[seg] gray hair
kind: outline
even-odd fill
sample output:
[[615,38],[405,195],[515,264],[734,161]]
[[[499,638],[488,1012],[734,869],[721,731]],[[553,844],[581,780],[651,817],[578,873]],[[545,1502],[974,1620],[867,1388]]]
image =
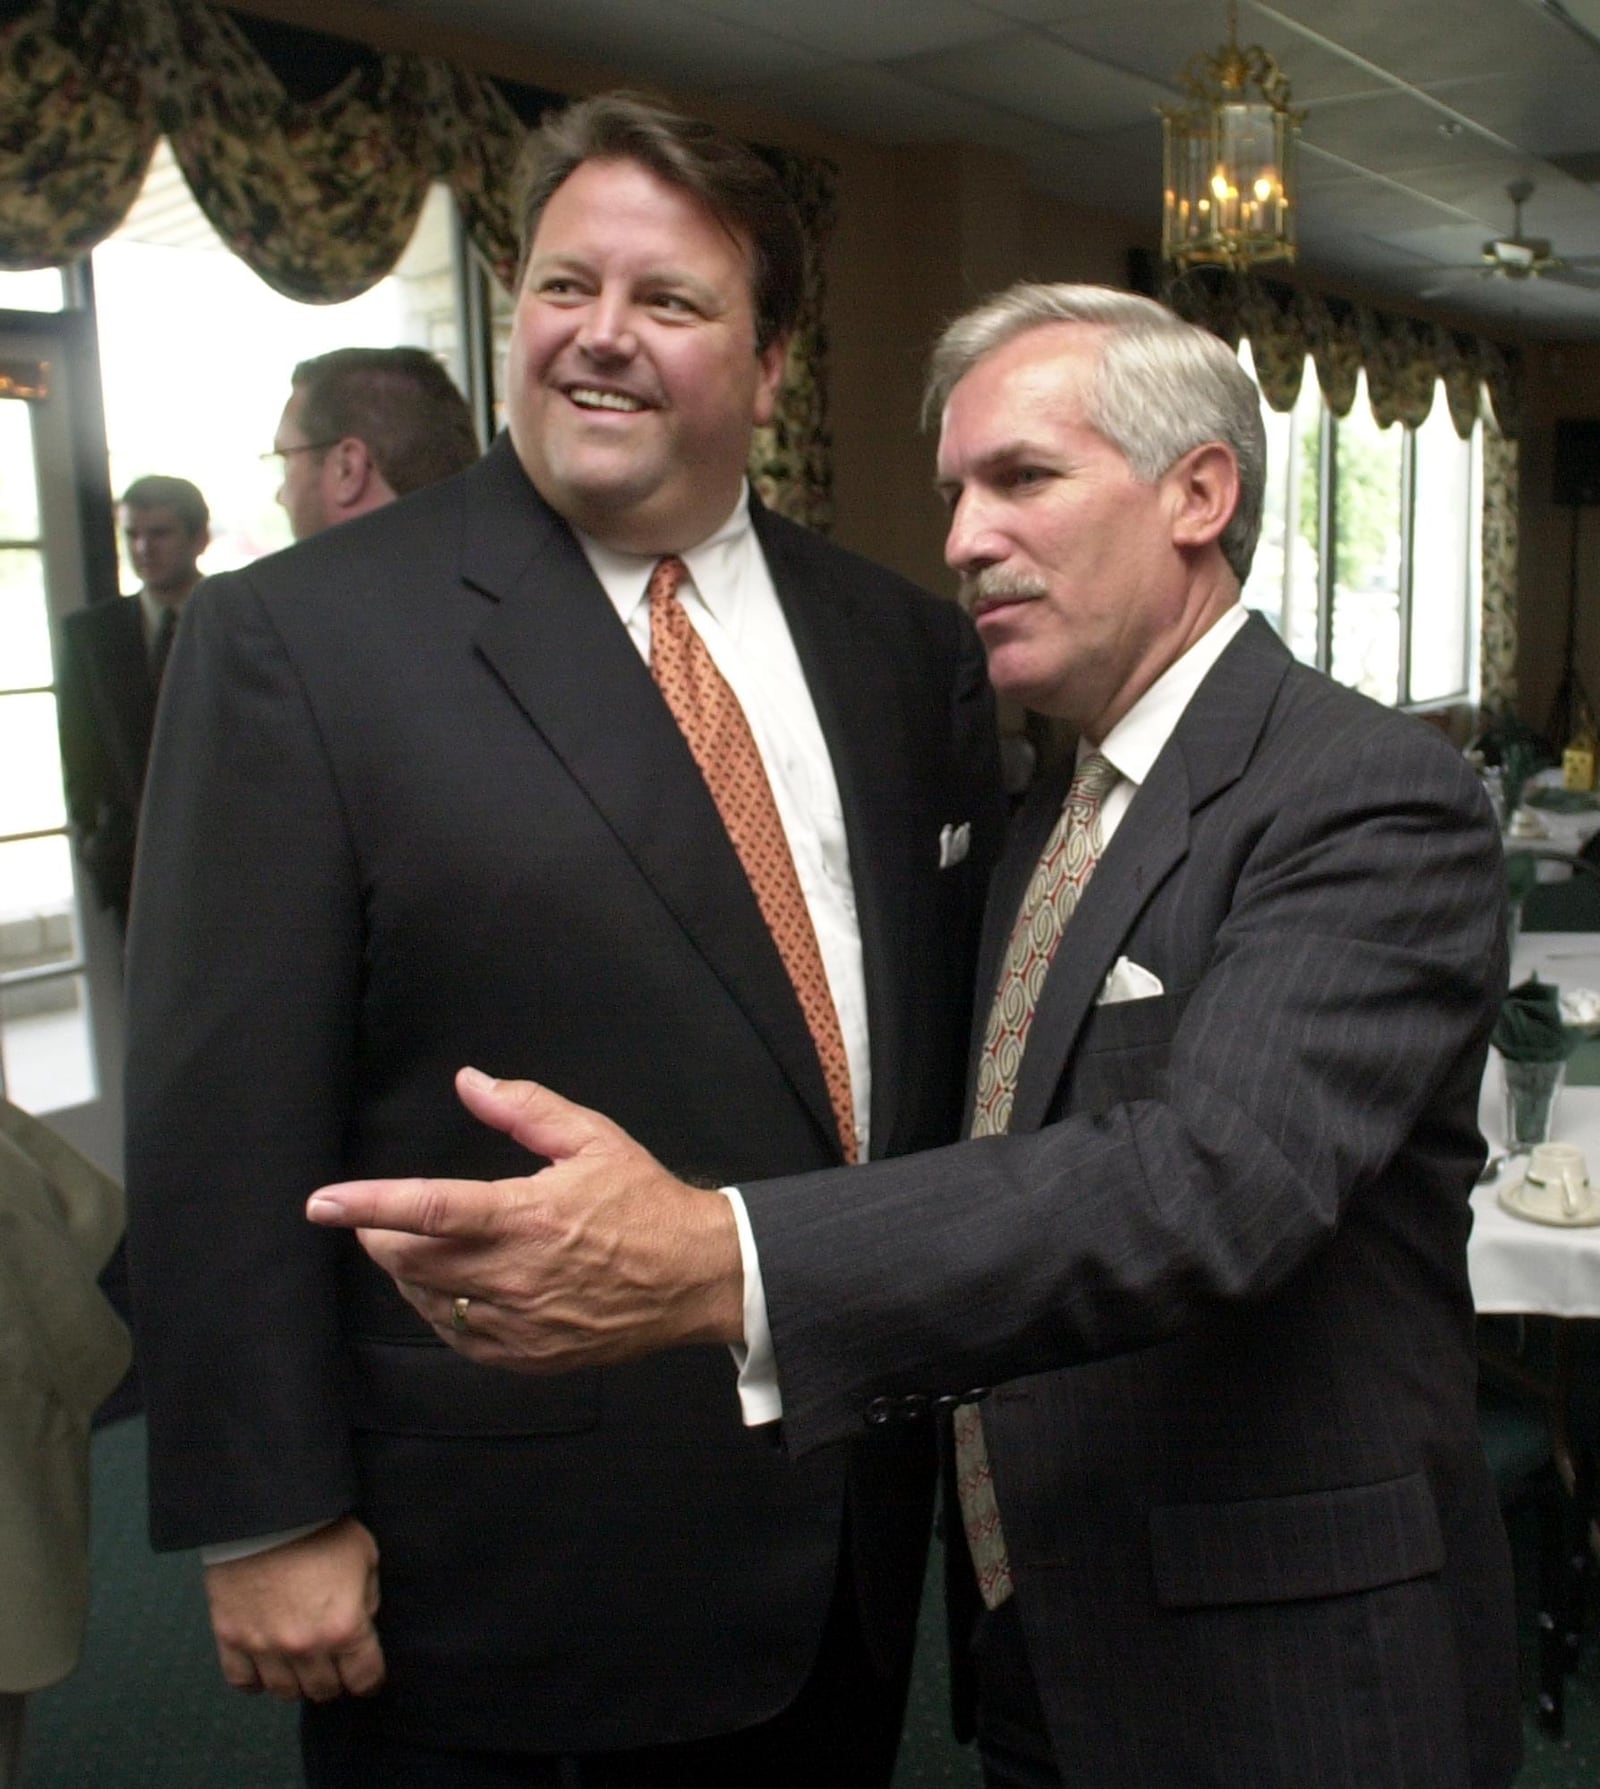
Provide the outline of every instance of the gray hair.
[[1091,285],[1019,283],[985,301],[946,327],[931,356],[923,406],[925,426],[939,418],[956,384],[984,357],[1030,329],[1061,322],[1097,326],[1109,332],[1086,397],[1086,420],[1122,453],[1137,480],[1153,483],[1194,447],[1213,441],[1228,445],[1237,461],[1240,485],[1237,506],[1220,538],[1220,548],[1242,585],[1247,578],[1261,528],[1266,476],[1266,443],[1257,387],[1224,342],[1154,301],[1134,294]]

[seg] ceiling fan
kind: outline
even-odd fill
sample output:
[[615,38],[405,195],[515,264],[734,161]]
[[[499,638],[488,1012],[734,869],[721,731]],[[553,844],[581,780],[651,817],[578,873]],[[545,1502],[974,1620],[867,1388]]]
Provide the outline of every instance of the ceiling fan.
[[[1510,235],[1487,240],[1483,245],[1479,265],[1453,270],[1446,278],[1451,282],[1470,277],[1516,280],[1545,279],[1564,284],[1600,289],[1600,256],[1557,257],[1548,239],[1523,235],[1522,207],[1535,191],[1534,182],[1521,178],[1508,184],[1505,190],[1514,210]],[[1418,293],[1425,299],[1445,293],[1449,284],[1437,284]]]

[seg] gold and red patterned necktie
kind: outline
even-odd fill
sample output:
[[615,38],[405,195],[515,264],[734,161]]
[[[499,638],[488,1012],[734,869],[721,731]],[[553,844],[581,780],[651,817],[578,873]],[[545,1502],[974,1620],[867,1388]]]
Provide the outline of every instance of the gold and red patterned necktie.
[[841,1029],[814,928],[767,775],[746,716],[678,598],[677,591],[688,570],[675,555],[658,561],[648,585],[651,673],[704,778],[795,991],[821,1063],[845,1160],[857,1160],[857,1141],[849,1064]]
[[[1019,1071],[1033,1017],[1057,946],[1103,849],[1100,809],[1120,775],[1103,755],[1091,752],[1079,763],[1061,811],[1032,874],[1008,944],[1006,957],[986,1024],[970,1136],[977,1137],[1008,1132]],[[1012,1594],[1013,1583],[979,1406],[970,1402],[956,1407],[954,1425],[958,1499],[982,1597],[988,1609],[998,1608]]]

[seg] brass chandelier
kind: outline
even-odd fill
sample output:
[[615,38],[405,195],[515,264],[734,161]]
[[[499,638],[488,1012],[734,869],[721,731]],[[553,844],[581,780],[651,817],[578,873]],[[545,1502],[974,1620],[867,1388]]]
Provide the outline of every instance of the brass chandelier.
[[1229,41],[1214,53],[1192,56],[1179,79],[1189,103],[1162,109],[1164,149],[1163,258],[1177,270],[1208,263],[1239,271],[1256,263],[1294,260],[1296,207],[1293,148],[1303,114],[1291,109],[1289,83],[1273,57],[1257,44],[1241,48],[1237,40],[1237,3],[1229,0]]

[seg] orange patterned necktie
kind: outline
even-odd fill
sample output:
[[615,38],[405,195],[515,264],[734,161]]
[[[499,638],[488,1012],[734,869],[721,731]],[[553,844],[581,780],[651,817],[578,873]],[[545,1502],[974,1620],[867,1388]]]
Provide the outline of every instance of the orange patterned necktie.
[[[1090,752],[1078,766],[1060,814],[1035,867],[1016,919],[985,1031],[970,1135],[976,1137],[1008,1132],[1019,1071],[1033,1017],[1058,943],[1103,850],[1101,807],[1120,775],[1103,755]],[[958,1500],[982,1598],[989,1609],[997,1608],[1012,1595],[1013,1582],[979,1407],[967,1402],[953,1413]]]
[[772,791],[751,729],[736,696],[716,666],[676,593],[688,570],[677,556],[659,560],[647,586],[651,635],[650,671],[704,778],[795,991],[821,1063],[845,1160],[857,1161],[857,1143],[849,1062],[820,949]]

